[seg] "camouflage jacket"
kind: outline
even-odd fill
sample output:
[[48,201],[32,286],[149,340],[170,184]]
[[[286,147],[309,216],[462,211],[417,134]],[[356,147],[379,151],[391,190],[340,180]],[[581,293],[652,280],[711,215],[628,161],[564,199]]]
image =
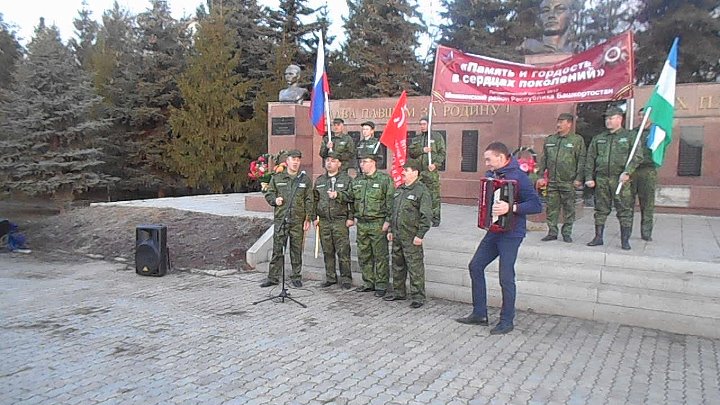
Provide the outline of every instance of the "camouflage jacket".
[[[641,138],[638,145],[638,153],[641,157],[640,164],[639,162],[638,168],[657,168],[652,158],[652,152],[647,145],[647,141],[649,136],[649,129],[644,129],[641,134]],[[638,133],[639,127],[632,130],[634,136]]]
[[433,213],[430,193],[426,187],[420,181],[416,181],[410,185],[403,185],[396,189],[394,194],[392,214],[389,232],[394,233],[395,237],[404,241],[411,240],[416,236],[422,239],[431,227],[431,222]]
[[383,220],[389,223],[392,209],[394,186],[393,181],[389,175],[384,172],[377,171],[372,175],[362,174],[352,181],[352,187],[351,197],[354,204],[354,217],[358,219],[371,220]]
[[[354,165],[354,160],[356,157],[356,150],[353,139],[348,134],[343,133],[339,134],[333,134],[332,138],[333,146],[333,151],[338,154],[339,160],[343,163],[342,168],[346,170],[349,166],[349,164]],[[329,148],[327,147],[328,139],[327,135],[323,137],[320,149],[319,155],[324,159],[328,157]]]
[[[314,203],[314,211],[310,218],[314,219],[317,217],[324,220],[353,219],[353,208],[350,195],[351,185],[351,179],[345,172],[341,171],[336,175],[331,177],[326,173],[318,177],[315,181],[313,189]],[[330,199],[327,192],[334,189],[338,194],[336,199]],[[336,180],[334,186],[332,182],[332,177]]]
[[640,159],[640,155],[636,152],[627,169],[624,169],[633,146],[634,138],[632,132],[622,128],[614,133],[606,131],[595,136],[590,143],[587,154],[585,168],[585,181],[594,180],[599,177],[611,177],[615,178],[625,171],[629,174],[632,174],[638,166]]
[[570,184],[574,181],[583,181],[586,150],[584,139],[580,136],[572,132],[564,136],[557,134],[549,135],[545,140],[542,154],[538,162],[538,174],[542,175],[545,170],[548,169],[548,175],[549,183]]
[[[311,179],[306,175],[301,174],[295,175],[290,175],[286,171],[272,176],[268,189],[264,194],[265,198],[270,205],[274,207],[274,218],[275,222],[282,222],[285,217],[288,206],[292,203],[292,210],[289,216],[289,224],[294,224],[301,223],[309,219],[313,212],[313,198],[311,188]],[[274,203],[277,197],[283,197],[283,204],[278,206]]]
[[378,138],[371,137],[366,140],[361,138],[358,142],[357,149],[357,157],[359,158],[365,155],[374,155],[379,156],[381,152]]
[[[427,153],[423,152],[423,148],[427,145],[427,132],[423,132],[415,136],[408,147],[408,153],[410,158],[418,160],[420,163],[423,171],[428,171],[429,162]],[[439,132],[433,132],[430,141],[432,162],[437,166],[441,166],[445,162],[446,156],[446,147],[444,139]]]

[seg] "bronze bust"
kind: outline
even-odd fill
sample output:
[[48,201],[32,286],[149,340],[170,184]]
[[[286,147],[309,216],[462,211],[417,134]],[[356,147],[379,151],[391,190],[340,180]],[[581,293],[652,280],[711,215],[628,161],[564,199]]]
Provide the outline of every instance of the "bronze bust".
[[299,86],[297,83],[300,75],[301,69],[299,66],[292,64],[286,68],[284,76],[287,83],[288,87],[279,92],[279,101],[293,103],[301,103],[307,96],[308,91],[304,88]]
[[569,29],[573,21],[577,14],[579,6],[575,0],[543,0],[540,4],[540,23],[542,24],[543,36],[541,40],[531,39],[526,39],[519,48],[524,54],[559,53],[573,53],[576,49],[576,44],[572,41]]

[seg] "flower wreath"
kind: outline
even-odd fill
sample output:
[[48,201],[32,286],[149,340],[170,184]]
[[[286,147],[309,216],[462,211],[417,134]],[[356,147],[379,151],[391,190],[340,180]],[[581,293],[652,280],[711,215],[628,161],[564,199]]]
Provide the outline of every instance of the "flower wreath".
[[255,160],[250,163],[249,168],[248,177],[252,180],[260,181],[262,191],[266,191],[272,176],[285,170],[286,166],[286,162],[278,163],[284,155],[285,156],[287,152],[283,150],[276,155],[266,154],[261,155]]

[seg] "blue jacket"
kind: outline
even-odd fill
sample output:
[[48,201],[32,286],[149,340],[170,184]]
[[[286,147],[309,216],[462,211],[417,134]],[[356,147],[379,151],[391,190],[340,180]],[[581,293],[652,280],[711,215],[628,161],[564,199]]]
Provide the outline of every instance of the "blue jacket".
[[523,238],[526,234],[526,215],[540,213],[542,210],[542,205],[539,197],[534,187],[527,174],[520,169],[518,162],[515,157],[511,157],[510,161],[506,166],[494,171],[487,171],[485,177],[502,178],[512,180],[516,180],[519,188],[518,196],[519,200],[517,207],[517,211],[514,213],[515,217],[514,226],[512,230],[501,233],[506,237],[518,237]]

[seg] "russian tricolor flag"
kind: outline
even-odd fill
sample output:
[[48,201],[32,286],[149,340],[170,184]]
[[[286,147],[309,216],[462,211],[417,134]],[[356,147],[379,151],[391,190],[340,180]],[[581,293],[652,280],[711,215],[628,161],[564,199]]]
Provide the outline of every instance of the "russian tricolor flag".
[[311,102],[310,111],[312,124],[317,130],[321,136],[326,133],[328,121],[327,116],[329,112],[328,107],[329,86],[324,65],[324,43],[321,31],[317,53],[316,68],[313,87],[311,94]]

